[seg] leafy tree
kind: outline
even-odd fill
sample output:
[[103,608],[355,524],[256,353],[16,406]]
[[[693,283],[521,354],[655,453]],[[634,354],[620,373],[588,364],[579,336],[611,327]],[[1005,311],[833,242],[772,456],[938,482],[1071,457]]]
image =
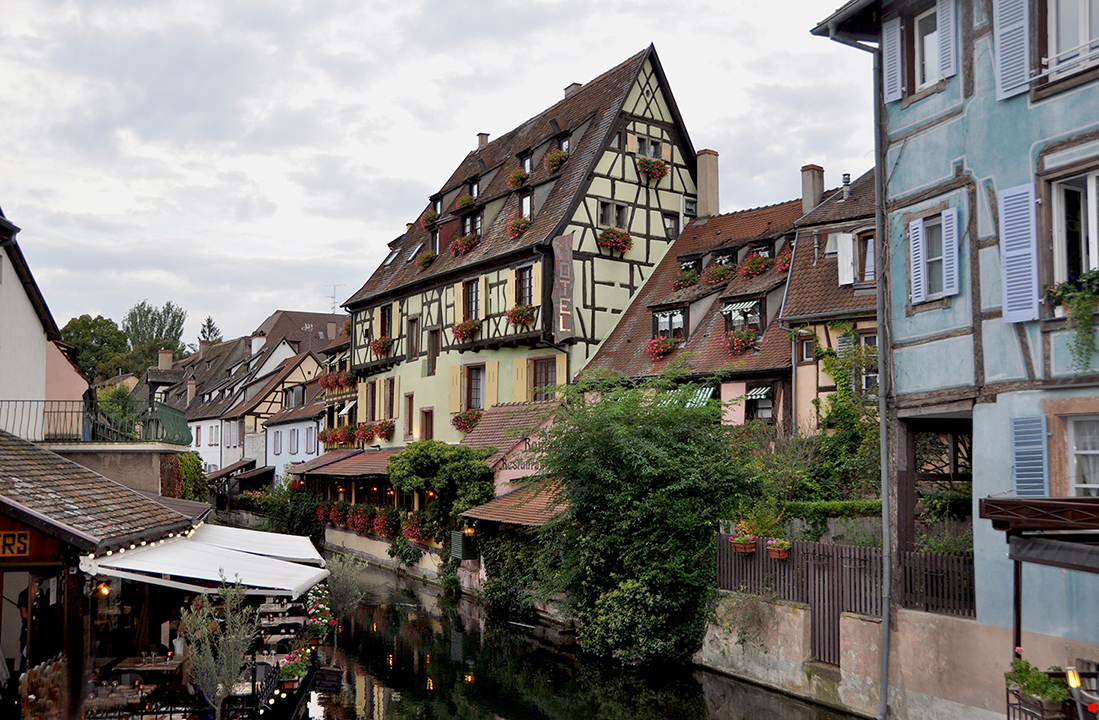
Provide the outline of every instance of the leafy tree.
[[391,484],[404,492],[433,491],[436,496],[425,512],[426,527],[434,527],[436,538],[442,538],[458,521],[463,512],[492,500],[495,496],[494,474],[484,461],[495,452],[495,448],[472,448],[462,445],[453,445],[433,440],[423,440],[412,443],[388,462],[387,471]]
[[173,349],[173,360],[183,359],[184,355],[181,349],[177,346],[177,342],[169,338],[155,338],[140,345],[127,353],[116,356],[101,366],[101,371],[108,377],[118,374],[131,373],[138,376],[142,376],[149,367],[157,367],[159,360],[159,350],[164,349]]
[[721,402],[694,403],[699,388],[665,375],[636,385],[605,375],[595,375],[563,389],[565,400],[552,426],[541,432],[536,458],[543,476],[558,480],[565,510],[542,529],[551,581],[543,591],[563,590],[579,624],[581,643],[587,650],[628,662],[687,659],[700,647],[712,605],[715,567],[714,531],[725,501],[739,491],[741,472],[733,454],[730,429],[721,425]]
[[100,368],[112,358],[128,351],[126,335],[112,319],[98,315],[93,319],[88,313],[72,319],[61,329],[62,339],[78,349],[78,368],[88,377],[96,381],[107,379],[108,375],[101,374]]
[[217,593],[221,608],[215,608],[206,596],[198,596],[192,607],[183,609],[181,625],[188,643],[187,656],[195,683],[215,711],[215,719],[220,720],[223,701],[228,697],[240,676],[252,665],[247,653],[259,630],[258,609],[245,605],[245,591],[240,583],[228,584],[223,577]]
[[[364,560],[350,555],[336,554],[328,562],[326,566],[330,574],[326,581],[329,592],[329,606],[338,621],[350,615],[359,606],[366,594],[361,581],[361,576],[368,566]],[[334,635],[335,643],[338,644],[338,627]]]
[[275,486],[270,492],[263,505],[268,517],[262,529],[273,532],[295,535],[308,536],[315,546],[322,546],[325,534],[324,525],[316,516],[316,508],[321,498],[312,493],[290,490],[283,486]]
[[223,341],[221,330],[215,324],[211,316],[208,315],[200,329],[199,336],[199,341],[207,341],[213,344],[217,344]]
[[126,334],[130,349],[135,350],[155,341],[166,342],[164,346],[181,353],[185,350],[181,342],[183,326],[187,316],[186,311],[169,301],[161,308],[151,305],[147,300],[143,300],[128,311],[122,324],[122,329]]
[[113,386],[99,390],[97,396],[99,407],[109,418],[114,429],[129,434],[135,434],[138,419],[140,414],[136,401],[130,390],[125,384],[120,383]]
[[196,452],[187,452],[179,455],[181,479],[181,499],[203,502],[209,502],[209,487],[206,480],[206,475],[202,465],[201,457]]

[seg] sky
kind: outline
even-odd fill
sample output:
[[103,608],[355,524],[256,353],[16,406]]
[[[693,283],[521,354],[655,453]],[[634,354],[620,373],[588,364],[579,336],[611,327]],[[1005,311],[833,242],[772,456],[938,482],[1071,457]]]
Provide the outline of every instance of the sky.
[[654,43],[695,149],[711,148],[720,154],[720,211],[729,212],[800,197],[800,166],[811,162],[825,167],[826,187],[838,186],[845,171],[856,177],[873,166],[871,55],[808,33],[842,1],[699,0],[608,2],[585,0],[460,1],[288,0],[71,1],[5,0],[0,33],[0,209],[21,230],[18,241],[59,327],[85,312],[121,321],[130,307],[145,299],[158,307],[168,300],[188,310],[183,341],[196,342],[202,320],[211,315],[226,338],[248,335],[274,310],[332,311],[359,289],[386,254],[386,245],[416,218],[484,131],[495,139],[560,100],[567,85],[588,81]]

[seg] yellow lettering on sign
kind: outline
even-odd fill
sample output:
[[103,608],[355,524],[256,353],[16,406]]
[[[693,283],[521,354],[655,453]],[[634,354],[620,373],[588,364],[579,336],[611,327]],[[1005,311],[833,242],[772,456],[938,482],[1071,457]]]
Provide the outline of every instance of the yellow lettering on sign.
[[29,555],[29,532],[25,531],[5,531],[0,533],[0,557],[16,557]]

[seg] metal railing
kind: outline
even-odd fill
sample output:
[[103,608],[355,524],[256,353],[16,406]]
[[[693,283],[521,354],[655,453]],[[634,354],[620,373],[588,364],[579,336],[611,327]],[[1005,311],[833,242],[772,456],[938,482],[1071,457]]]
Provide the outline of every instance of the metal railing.
[[132,401],[99,403],[90,393],[84,400],[70,401],[40,400],[0,400],[0,429],[32,442],[49,444],[88,443],[127,443],[158,442],[179,445],[191,445],[192,437],[183,412],[159,402]]

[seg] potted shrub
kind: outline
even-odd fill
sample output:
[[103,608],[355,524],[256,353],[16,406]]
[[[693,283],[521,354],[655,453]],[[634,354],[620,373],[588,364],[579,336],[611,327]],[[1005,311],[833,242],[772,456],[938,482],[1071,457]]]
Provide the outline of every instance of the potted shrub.
[[715,284],[731,280],[736,275],[736,269],[733,265],[713,263],[702,272],[701,279],[708,284]]
[[668,174],[668,166],[663,160],[655,158],[638,157],[636,161],[637,168],[640,175],[644,177],[650,182],[654,181],[658,182]]
[[373,353],[377,358],[387,358],[393,346],[394,340],[386,336],[382,336],[371,341],[370,346]]
[[766,272],[776,263],[772,258],[761,255],[757,253],[753,253],[744,259],[738,266],[736,270],[736,275],[743,280],[747,280],[758,276]]
[[416,259],[416,263],[420,271],[425,271],[434,262],[437,257],[436,253],[429,250],[430,251],[425,251],[419,254]]
[[514,327],[520,327],[527,329],[534,323],[536,316],[536,309],[533,305],[525,304],[518,304],[506,312],[507,323]]
[[508,228],[509,235],[512,239],[516,239],[522,236],[530,228],[531,222],[528,218],[520,218],[509,223]]
[[619,252],[625,252],[632,248],[632,240],[628,232],[620,231],[613,228],[606,228],[599,236],[597,240],[597,244],[602,247]]
[[438,212],[432,208],[426,211],[423,216],[421,222],[422,228],[426,230],[438,219]]
[[474,205],[475,199],[471,194],[465,194],[458,197],[455,203],[455,208],[460,210]]
[[451,420],[452,426],[460,432],[467,433],[473,430],[479,422],[482,416],[482,411],[478,410],[470,410],[456,414]]
[[756,536],[749,534],[740,534],[742,535],[730,536],[729,540],[733,546],[736,553],[743,554],[753,554],[756,550]]
[[523,185],[529,177],[529,175],[524,169],[519,169],[511,174],[508,181],[508,187],[514,191]]
[[552,173],[557,172],[560,168],[567,160],[569,156],[568,152],[557,150],[551,150],[544,155],[543,160],[543,165],[546,170]]
[[758,349],[758,337],[756,331],[746,330],[727,332],[722,340],[722,344],[731,356],[736,356]]
[[373,427],[375,436],[388,442],[392,439],[395,429],[395,423],[391,420],[382,420],[374,423]]
[[677,291],[694,285],[698,283],[699,279],[698,273],[693,270],[682,270],[673,276],[672,283],[673,289]]
[[479,235],[475,233],[474,233],[452,240],[449,247],[453,256],[458,257],[463,255],[470,251],[476,245],[479,240]]
[[1022,658],[1014,658],[1011,664],[1011,670],[1005,673],[1005,680],[1008,688],[1015,692],[1021,703],[1032,711],[1040,718],[1063,718],[1062,707],[1065,701],[1069,699],[1070,694],[1067,682],[1064,678],[1053,678],[1047,673],[1063,671],[1059,666],[1051,666],[1045,673]]
[[779,538],[771,538],[766,541],[767,550],[770,557],[777,559],[785,559],[789,556],[791,545],[789,541]]
[[671,354],[678,347],[679,341],[674,338],[652,338],[646,345],[646,351],[653,362],[664,358]]
[[455,339],[461,342],[466,342],[471,340],[482,328],[482,321],[479,319],[472,319],[458,323],[453,326],[453,332]]

